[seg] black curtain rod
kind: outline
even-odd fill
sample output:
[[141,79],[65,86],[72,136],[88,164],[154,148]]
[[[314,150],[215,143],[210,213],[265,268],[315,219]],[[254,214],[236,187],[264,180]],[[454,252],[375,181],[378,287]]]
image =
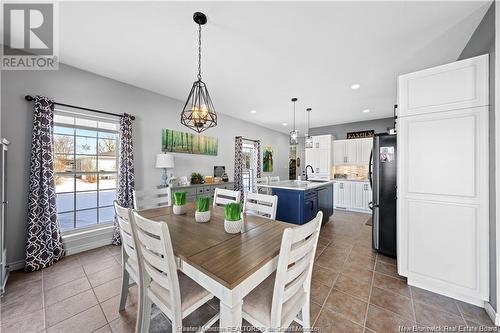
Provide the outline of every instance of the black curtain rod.
[[[113,113],[99,110],[89,108],[81,107],[73,105],[61,103],[54,102],[55,105],[63,106],[83,110],[90,111],[98,113],[103,114],[120,117],[124,116],[122,115]],[[33,97],[30,95],[26,95],[25,98],[26,101],[34,101],[34,97]],[[135,116],[131,116],[131,120],[135,120]]]
[[255,140],[242,137],[242,141],[243,140],[254,142],[260,142],[260,140]]

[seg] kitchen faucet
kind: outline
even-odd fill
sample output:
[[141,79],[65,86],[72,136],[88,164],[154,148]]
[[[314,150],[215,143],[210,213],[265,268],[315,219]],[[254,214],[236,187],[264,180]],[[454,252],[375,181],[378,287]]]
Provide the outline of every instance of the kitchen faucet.
[[307,182],[308,178],[308,172],[307,174],[308,168],[311,168],[312,173],[314,173],[314,170],[312,166],[311,165],[307,165],[305,169],[305,179]]

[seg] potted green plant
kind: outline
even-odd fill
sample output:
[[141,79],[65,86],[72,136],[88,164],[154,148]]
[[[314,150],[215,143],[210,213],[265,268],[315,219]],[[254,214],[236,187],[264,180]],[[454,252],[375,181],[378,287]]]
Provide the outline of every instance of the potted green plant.
[[193,172],[191,175],[191,184],[202,184],[204,179],[203,177],[204,176],[199,173]]
[[186,192],[174,192],[174,197],[173,195],[174,202],[173,209],[173,213],[177,215],[181,215],[186,213]]
[[207,222],[209,221],[211,217],[210,206],[210,197],[206,196],[201,197],[197,198],[196,202],[196,206],[195,217],[196,222]]
[[240,233],[243,227],[243,220],[241,212],[241,203],[227,203],[224,208],[225,217],[224,224],[224,228],[227,233]]

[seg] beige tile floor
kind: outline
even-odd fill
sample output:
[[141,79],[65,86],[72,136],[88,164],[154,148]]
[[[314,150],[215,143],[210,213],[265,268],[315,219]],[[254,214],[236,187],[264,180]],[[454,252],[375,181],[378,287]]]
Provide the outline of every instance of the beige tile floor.
[[[400,325],[436,326],[440,325],[457,326],[468,326],[493,325],[483,309],[423,290],[407,286],[404,279],[396,274],[395,260],[374,253],[371,249],[371,227],[365,225],[368,215],[337,211],[331,221],[323,226],[317,252],[311,291],[311,314],[316,326],[326,332],[397,332]],[[136,287],[132,287],[126,310],[121,313],[117,312],[120,283],[120,247],[108,246],[68,257],[49,268],[33,273],[13,272],[8,282],[7,292],[0,302],[0,332],[72,332],[133,332],[136,316],[137,293]],[[184,320],[184,326],[195,326],[203,323],[217,311],[218,305],[216,298]],[[171,332],[170,323],[161,315],[155,315],[150,332]]]

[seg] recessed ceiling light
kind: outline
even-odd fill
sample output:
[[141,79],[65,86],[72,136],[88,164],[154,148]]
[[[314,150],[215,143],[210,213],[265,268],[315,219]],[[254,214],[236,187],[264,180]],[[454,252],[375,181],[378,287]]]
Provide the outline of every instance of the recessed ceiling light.
[[286,126],[289,125],[285,122],[286,123],[282,123],[283,126]]
[[256,110],[252,110],[250,111],[252,114],[256,114],[258,112]]
[[360,84],[352,84],[351,87],[351,89],[356,90],[360,88]]
[[363,113],[368,113],[371,111],[369,109],[365,109],[364,108]]

